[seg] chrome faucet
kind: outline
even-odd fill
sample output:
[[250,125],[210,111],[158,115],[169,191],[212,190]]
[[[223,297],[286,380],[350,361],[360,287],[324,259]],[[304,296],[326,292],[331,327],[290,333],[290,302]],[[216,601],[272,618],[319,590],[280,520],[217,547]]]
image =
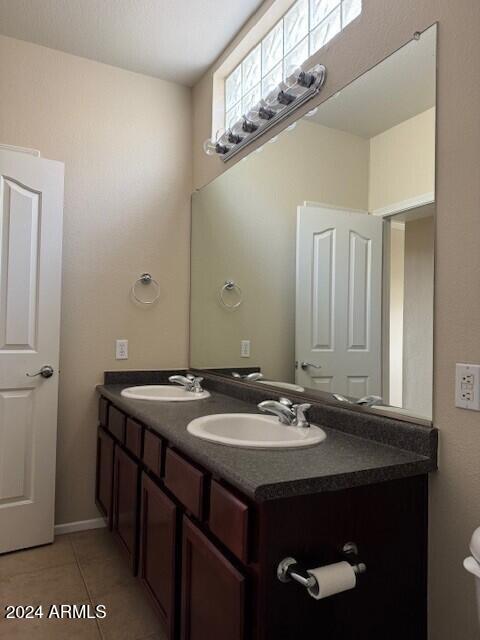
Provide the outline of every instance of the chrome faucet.
[[375,395],[370,395],[362,397],[355,401],[353,401],[340,394],[332,394],[335,399],[341,402],[351,404],[355,404],[357,405],[371,407],[380,403],[383,401],[382,397]]
[[270,413],[277,416],[282,424],[298,427],[308,428],[310,425],[305,415],[305,413],[311,408],[311,404],[293,404],[289,399],[281,397],[278,401],[269,400],[261,402],[257,405],[260,410],[265,413]]
[[187,374],[186,376],[178,375],[169,376],[169,380],[171,383],[178,384],[184,387],[186,391],[196,393],[202,393],[203,389],[200,383],[205,379],[202,377],[196,377],[191,374]]
[[256,372],[248,374],[241,374],[237,372],[232,372],[232,377],[239,379],[242,379],[248,381],[252,381],[252,382],[260,380],[264,378],[263,374],[259,372]]

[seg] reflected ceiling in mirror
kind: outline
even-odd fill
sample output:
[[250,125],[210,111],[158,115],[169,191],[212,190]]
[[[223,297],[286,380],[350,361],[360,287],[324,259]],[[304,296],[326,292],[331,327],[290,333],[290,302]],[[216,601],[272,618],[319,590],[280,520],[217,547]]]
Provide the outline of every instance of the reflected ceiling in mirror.
[[284,389],[342,397],[338,401],[394,406],[397,413],[430,419],[432,405],[435,134],[436,26],[414,40],[194,194],[192,200],[191,309],[191,367],[207,369],[227,369],[226,373],[258,368],[266,381],[275,381],[276,393]]

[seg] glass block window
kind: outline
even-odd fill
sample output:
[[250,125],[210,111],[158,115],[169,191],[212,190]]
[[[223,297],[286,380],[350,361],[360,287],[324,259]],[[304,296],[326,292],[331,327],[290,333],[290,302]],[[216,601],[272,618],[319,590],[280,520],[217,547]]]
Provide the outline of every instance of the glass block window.
[[225,80],[225,125],[227,129],[263,97],[269,94],[280,82],[286,78],[309,57],[324,46],[336,35],[362,12],[362,0],[297,0],[281,19],[262,40],[243,60]]

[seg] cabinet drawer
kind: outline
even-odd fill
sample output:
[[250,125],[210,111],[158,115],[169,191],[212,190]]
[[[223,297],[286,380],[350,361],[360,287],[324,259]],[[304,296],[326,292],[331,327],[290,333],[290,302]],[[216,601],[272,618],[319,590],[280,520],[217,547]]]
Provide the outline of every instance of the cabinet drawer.
[[125,443],[125,438],[126,416],[122,412],[112,405],[110,405],[108,413],[108,428],[111,433],[123,444]]
[[171,449],[167,449],[166,455],[165,472],[165,484],[168,488],[189,511],[193,515],[201,520],[203,517],[204,507],[203,509],[204,497],[205,474]]
[[248,545],[249,513],[248,506],[243,502],[218,483],[212,480],[210,495],[210,506],[209,527],[213,534],[231,551],[243,562],[248,562]]
[[108,409],[109,403],[105,398],[101,397],[99,400],[98,418],[100,425],[106,428],[108,424]]
[[125,443],[127,448],[135,457],[140,458],[142,449],[142,426],[137,422],[130,418],[127,418],[126,423],[126,438]]
[[155,434],[145,429],[143,452],[143,462],[151,471],[159,477],[162,475],[162,458],[163,440]]

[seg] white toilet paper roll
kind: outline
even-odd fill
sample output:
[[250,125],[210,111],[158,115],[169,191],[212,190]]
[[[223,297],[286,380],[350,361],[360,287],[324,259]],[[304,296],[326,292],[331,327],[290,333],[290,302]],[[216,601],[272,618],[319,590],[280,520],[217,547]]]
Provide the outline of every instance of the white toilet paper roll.
[[307,572],[316,579],[316,585],[308,589],[309,594],[314,598],[318,600],[352,589],[356,586],[356,575],[351,565],[345,561],[318,567]]

